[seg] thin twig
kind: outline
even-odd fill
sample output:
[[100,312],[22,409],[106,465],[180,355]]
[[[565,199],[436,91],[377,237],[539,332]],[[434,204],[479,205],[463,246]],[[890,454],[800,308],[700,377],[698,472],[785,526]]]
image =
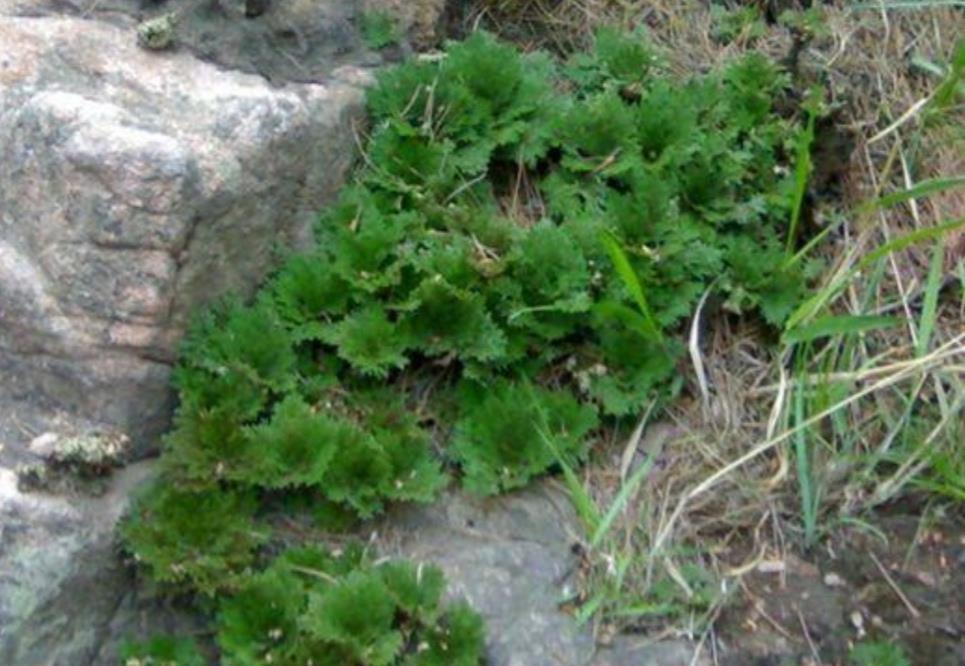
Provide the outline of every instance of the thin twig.
[[874,553],[875,552],[869,550],[869,555],[872,560],[885,580],[909,612],[913,618],[917,619],[920,615],[920,611],[915,607],[907,596],[903,592]]
[[817,664],[822,664],[823,662],[817,649],[810,635],[805,619],[801,610],[798,606],[794,606],[801,626],[802,631],[810,650]]

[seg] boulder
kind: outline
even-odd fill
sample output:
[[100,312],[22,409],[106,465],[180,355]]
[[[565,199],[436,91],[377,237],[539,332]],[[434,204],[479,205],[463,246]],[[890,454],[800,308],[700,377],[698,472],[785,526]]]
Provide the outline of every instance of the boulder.
[[695,646],[687,640],[616,637],[606,647],[597,647],[592,626],[580,626],[564,602],[576,595],[581,563],[577,547],[584,533],[566,493],[553,480],[545,480],[520,491],[497,497],[482,498],[452,490],[434,504],[396,506],[387,516],[370,528],[381,552],[436,564],[445,571],[450,597],[467,600],[485,619],[487,631],[487,663],[493,666],[710,666],[709,658],[694,658]]
[[131,491],[148,475],[149,463],[139,463],[125,469],[115,477],[106,492],[95,498],[74,496],[69,498],[39,493],[21,493],[13,471],[0,468],[0,663],[12,666],[79,666],[102,663],[95,660],[119,605],[131,587],[131,575],[117,556],[114,526],[127,505]]
[[[354,158],[353,124],[360,119],[367,72],[349,65],[332,71],[323,82],[274,86],[259,76],[220,69],[182,50],[154,52],[138,48],[132,31],[100,21],[53,17],[0,17],[0,238],[0,393],[0,419],[35,417],[45,421],[57,414],[127,431],[142,453],[167,426],[172,404],[168,381],[177,343],[192,312],[228,292],[247,295],[271,269],[279,248],[306,242],[318,210],[336,194]],[[48,422],[23,424],[31,432],[53,429]]]
[[136,464],[97,484],[99,496],[60,478],[29,494],[14,470],[25,462],[35,471],[46,458],[53,431],[76,443],[95,432],[111,432],[132,443],[134,459],[147,455],[169,423],[173,402],[169,378],[179,339],[193,311],[229,292],[247,296],[273,267],[281,248],[307,243],[319,209],[337,194],[355,157],[354,126],[362,119],[364,88],[372,79],[367,70],[345,62],[319,67],[310,82],[298,83],[220,67],[179,44],[158,52],[137,46],[135,17],[114,9],[138,1],[0,0],[0,283],[0,664],[15,666],[71,666],[113,663],[119,638],[185,624],[135,586],[119,556],[114,529],[134,487],[148,474],[148,464]]

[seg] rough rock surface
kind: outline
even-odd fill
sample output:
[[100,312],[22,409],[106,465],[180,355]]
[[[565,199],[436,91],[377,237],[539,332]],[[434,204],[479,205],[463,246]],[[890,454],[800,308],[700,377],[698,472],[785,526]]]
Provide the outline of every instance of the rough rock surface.
[[158,3],[55,0],[0,0],[0,651],[3,666],[111,664],[119,633],[138,625],[139,609],[150,605],[150,627],[164,627],[168,614],[137,591],[117,555],[112,531],[142,466],[123,471],[105,495],[95,499],[20,492],[13,468],[41,460],[26,444],[45,430],[77,435],[103,428],[127,433],[143,455],[167,425],[172,405],[168,379],[177,343],[191,311],[228,291],[248,293],[272,267],[277,247],[306,241],[318,211],[339,189],[356,152],[352,125],[361,117],[364,88],[371,76],[364,69],[332,61],[317,70],[311,83],[277,83],[257,74],[231,71],[197,58],[188,47],[152,53],[136,46],[136,16],[111,9],[120,5],[158,9]]
[[[578,561],[572,549],[582,531],[566,495],[550,480],[509,495],[481,499],[459,492],[451,492],[430,506],[399,506],[374,528],[384,551],[418,560],[433,562],[445,571],[451,596],[468,600],[486,619],[490,666],[686,666],[692,663],[694,647],[685,641],[646,641],[620,638],[607,648],[598,650],[589,628],[578,626],[572,616],[560,611],[560,602],[571,593]],[[703,666],[708,662],[700,660],[693,663]]]
[[127,468],[115,477],[109,489],[97,498],[67,497],[19,492],[14,472],[0,468],[0,663],[12,666],[78,666],[97,663],[94,659],[118,607],[131,585],[130,575],[117,556],[114,527],[126,506],[131,492],[148,474],[148,463],[140,463]]
[[0,17],[0,228],[0,370],[8,407],[18,401],[53,415],[57,410],[126,430],[139,445],[164,430],[170,413],[169,366],[190,311],[228,291],[248,292],[270,268],[277,247],[305,240],[319,208],[336,193],[353,158],[352,122],[359,117],[366,73],[354,68],[337,69],[325,83],[273,87],[260,77],[218,69],[183,52],[157,53],[140,50],[128,31],[102,22],[59,17]]
[[[411,51],[410,45],[423,50],[435,46],[439,40],[438,28],[447,0],[0,0],[0,14],[42,15],[63,15],[107,21],[128,29],[130,41],[134,41],[135,28],[139,23],[170,16],[175,24],[170,43],[173,49],[187,51],[201,59],[229,69],[258,74],[273,82],[323,82],[333,70],[345,65],[377,65],[386,60],[396,59]],[[386,13],[394,19],[401,42],[378,51],[369,49],[359,29],[365,12]]]

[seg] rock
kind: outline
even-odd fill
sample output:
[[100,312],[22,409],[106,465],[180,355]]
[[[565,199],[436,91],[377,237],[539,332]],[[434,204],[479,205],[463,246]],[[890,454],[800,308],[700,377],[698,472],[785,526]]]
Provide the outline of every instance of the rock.
[[663,640],[657,641],[618,635],[611,645],[600,649],[592,662],[592,666],[710,666],[713,662],[706,649],[695,658],[695,645],[685,640]]
[[[149,52],[138,48],[132,32],[102,22],[60,17],[0,17],[0,244],[0,421],[32,414],[45,419],[59,413],[129,432],[140,454],[167,427],[172,405],[168,381],[177,343],[192,311],[230,291],[248,295],[274,263],[277,248],[305,242],[318,212],[342,185],[354,154],[353,123],[360,118],[367,73],[352,67],[337,69],[325,83],[273,87],[257,76],[224,71],[182,52]],[[28,432],[52,429],[47,423],[27,423]]]
[[[28,16],[65,15],[110,22],[127,30],[129,40],[134,41],[142,30],[141,41],[148,48],[173,48],[190,52],[199,58],[228,69],[258,74],[275,83],[296,82],[324,82],[339,68],[349,65],[377,65],[410,52],[412,47],[423,49],[435,46],[440,40],[436,30],[447,0],[0,0],[0,14]],[[378,52],[370,50],[360,34],[362,12],[384,12],[394,17],[403,40],[401,47]]]
[[127,505],[131,493],[149,474],[149,463],[138,463],[115,475],[107,492],[96,498],[76,496],[65,497],[19,492],[14,474],[0,467],[0,663],[11,666],[77,666],[112,663],[94,660],[118,615],[117,610],[132,586],[132,577],[118,557],[114,533],[115,525]]
[[483,615],[487,623],[489,660],[492,666],[547,666],[588,664],[595,650],[592,636],[558,608],[577,562],[571,550],[578,528],[566,495],[542,483],[523,491],[504,496],[481,499],[453,491],[430,506],[413,505],[396,507],[381,524],[386,551],[421,561],[431,561],[444,569],[452,596],[466,599]]
[[582,531],[568,498],[552,481],[544,481],[524,490],[499,497],[479,498],[452,490],[430,506],[410,505],[396,507],[374,527],[382,553],[436,563],[446,574],[450,596],[467,600],[486,618],[489,666],[674,666],[691,663],[695,647],[686,641],[643,641],[618,637],[609,648],[597,649],[590,627],[579,627],[573,617],[560,609],[561,602],[572,593],[579,560],[572,549]]

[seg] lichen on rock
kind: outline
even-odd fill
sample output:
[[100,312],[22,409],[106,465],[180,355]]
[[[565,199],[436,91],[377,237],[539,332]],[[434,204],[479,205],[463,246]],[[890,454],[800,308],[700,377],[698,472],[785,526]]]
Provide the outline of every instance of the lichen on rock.
[[39,457],[41,461],[22,464],[17,468],[18,488],[22,491],[45,491],[57,493],[76,491],[97,494],[103,492],[105,478],[115,470],[125,465],[131,452],[131,441],[127,434],[114,430],[67,436],[49,432],[34,438],[29,447],[30,451]]
[[174,44],[177,15],[171,12],[143,21],[137,28],[137,41],[141,47],[151,50],[163,50],[169,48]]

